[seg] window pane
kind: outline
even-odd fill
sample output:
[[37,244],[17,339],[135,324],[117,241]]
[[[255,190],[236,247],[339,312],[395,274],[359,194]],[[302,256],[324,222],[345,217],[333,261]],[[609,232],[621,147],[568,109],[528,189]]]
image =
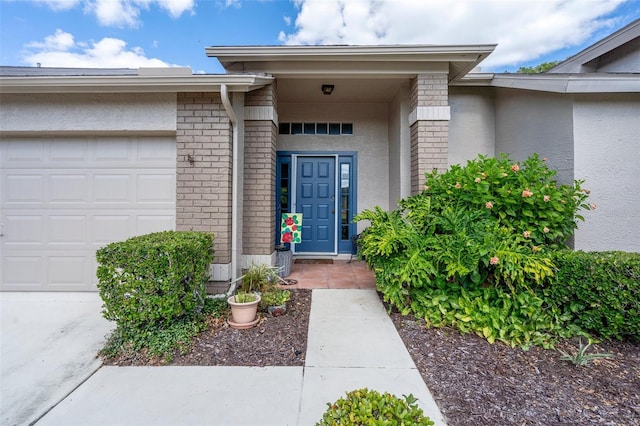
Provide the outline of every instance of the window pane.
[[291,134],[302,134],[302,123],[291,123]]
[[329,134],[332,135],[340,135],[340,123],[329,123]]
[[353,124],[351,123],[342,123],[342,134],[349,135],[353,134]]
[[316,134],[320,134],[324,135],[328,134],[328,124],[326,123],[316,123]]
[[290,134],[290,123],[280,123],[279,126],[279,134]]
[[315,123],[304,123],[304,134],[309,135],[311,135],[315,134]]

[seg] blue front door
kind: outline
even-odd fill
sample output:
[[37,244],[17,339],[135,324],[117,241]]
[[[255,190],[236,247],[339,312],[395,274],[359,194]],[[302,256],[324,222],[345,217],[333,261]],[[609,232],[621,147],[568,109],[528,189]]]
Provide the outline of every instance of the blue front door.
[[336,184],[335,165],[335,157],[309,156],[297,157],[296,171],[296,211],[303,214],[302,231],[302,242],[296,245],[296,253],[332,253],[336,252],[335,243],[335,188]]

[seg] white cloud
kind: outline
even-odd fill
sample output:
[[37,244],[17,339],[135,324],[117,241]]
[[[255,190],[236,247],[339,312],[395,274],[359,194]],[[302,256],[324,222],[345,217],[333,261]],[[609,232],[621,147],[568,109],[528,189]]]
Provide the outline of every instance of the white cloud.
[[284,16],[283,18],[286,25],[289,26],[291,25],[292,21],[291,17],[289,16]]
[[142,48],[138,47],[127,48],[127,43],[123,40],[112,38],[104,38],[98,41],[82,42],[76,42],[73,35],[59,29],[52,35],[48,36],[41,42],[32,42],[26,46],[30,51],[24,55],[23,59],[26,64],[33,66],[39,63],[44,67],[99,68],[128,68],[151,67],[167,67],[171,65],[159,59],[146,57]]
[[83,5],[85,13],[95,15],[99,23],[104,26],[129,27],[136,27],[140,25],[140,14],[142,10],[148,10],[151,6],[156,6],[164,10],[173,18],[177,18],[186,12],[194,12],[195,4],[195,0],[31,0],[37,3],[45,4],[53,10],[67,10],[78,6]]
[[447,0],[294,0],[299,12],[295,22],[295,32],[280,34],[280,40],[288,44],[499,44],[493,54],[483,63],[483,67],[497,68],[535,59],[549,52],[583,43],[596,31],[613,23],[602,18],[626,0],[458,0],[454,2]]

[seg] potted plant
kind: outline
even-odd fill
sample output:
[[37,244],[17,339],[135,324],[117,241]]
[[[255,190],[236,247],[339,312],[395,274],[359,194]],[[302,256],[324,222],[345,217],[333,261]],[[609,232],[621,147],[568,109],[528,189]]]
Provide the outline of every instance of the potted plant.
[[241,292],[250,293],[262,293],[274,288],[279,279],[277,272],[277,268],[264,264],[252,264],[246,271],[243,277],[240,289]]
[[253,293],[240,292],[237,294],[229,297],[227,300],[231,308],[232,320],[229,320],[229,325],[233,328],[249,328],[253,326],[258,322],[257,311],[261,298],[261,296]]
[[282,315],[286,313],[286,302],[290,300],[291,292],[288,290],[274,288],[262,294],[260,305],[263,309],[266,309],[268,313],[272,316],[277,316]]

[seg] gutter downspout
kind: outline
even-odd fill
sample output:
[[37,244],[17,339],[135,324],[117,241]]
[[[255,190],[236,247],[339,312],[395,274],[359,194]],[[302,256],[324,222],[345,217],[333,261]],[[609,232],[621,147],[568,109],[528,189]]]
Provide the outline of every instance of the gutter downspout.
[[238,277],[238,222],[236,217],[238,208],[238,184],[239,180],[238,159],[238,126],[237,119],[232,107],[229,97],[228,89],[226,84],[221,84],[220,89],[222,104],[232,125],[232,189],[231,234],[231,285],[229,290],[226,295],[228,297],[234,293],[237,285]]

